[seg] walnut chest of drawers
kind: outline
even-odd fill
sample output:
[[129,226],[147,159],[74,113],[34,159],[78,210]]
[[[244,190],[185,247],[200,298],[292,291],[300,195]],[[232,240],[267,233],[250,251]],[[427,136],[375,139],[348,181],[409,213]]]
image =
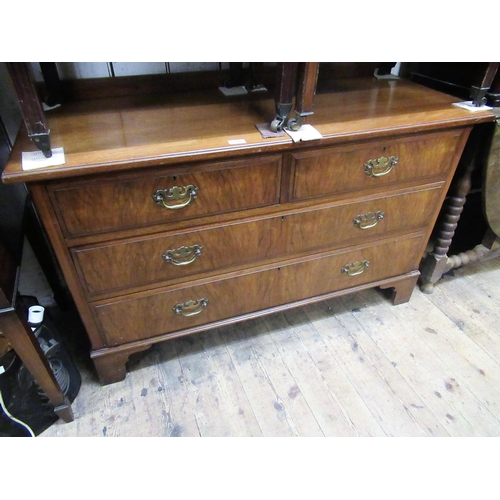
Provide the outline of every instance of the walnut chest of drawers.
[[394,304],[408,301],[417,280],[420,261],[473,124],[493,120],[488,112],[473,113],[452,106],[453,98],[404,81],[353,81],[345,90],[316,96],[311,123],[324,138],[295,144],[288,135],[264,139],[255,126],[273,116],[272,100],[208,102],[150,99],[143,102],[76,104],[49,115],[53,148],[64,147],[66,164],[23,172],[20,152],[34,149],[25,136],[19,137],[2,179],[6,182],[26,182],[92,343],[91,356],[103,384],[123,380],[129,355],[161,341],[369,287],[392,288]]

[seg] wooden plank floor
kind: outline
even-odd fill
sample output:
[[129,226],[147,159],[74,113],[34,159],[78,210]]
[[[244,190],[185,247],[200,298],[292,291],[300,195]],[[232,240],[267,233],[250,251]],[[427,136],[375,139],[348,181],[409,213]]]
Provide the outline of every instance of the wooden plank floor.
[[57,422],[39,437],[141,436],[347,436],[452,436],[477,437],[500,436],[500,258],[496,257],[458,269],[440,281],[433,294],[425,295],[417,287],[409,303],[394,307],[378,290],[370,290],[255,320],[156,345],[151,349],[132,358],[125,382],[101,387],[88,360],[78,360],[83,384],[74,403],[75,421],[68,424]]

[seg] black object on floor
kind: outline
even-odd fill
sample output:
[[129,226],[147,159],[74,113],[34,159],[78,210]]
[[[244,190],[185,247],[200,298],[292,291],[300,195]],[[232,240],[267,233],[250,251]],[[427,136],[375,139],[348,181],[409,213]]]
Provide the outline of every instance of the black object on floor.
[[[53,406],[14,351],[10,351],[0,357],[0,404],[0,437],[10,436],[14,437],[38,435],[55,423],[60,418],[55,414]],[[45,310],[43,322],[36,326],[35,334],[63,392],[72,403],[76,397],[81,385],[81,376],[50,315],[49,311]],[[29,307],[39,305],[35,297],[19,297],[18,306],[27,319]]]

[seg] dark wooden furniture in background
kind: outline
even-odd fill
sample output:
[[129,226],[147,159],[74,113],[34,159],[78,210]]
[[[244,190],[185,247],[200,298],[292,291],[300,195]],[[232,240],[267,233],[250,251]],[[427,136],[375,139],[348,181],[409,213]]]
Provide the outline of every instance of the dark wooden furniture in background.
[[[499,228],[493,224],[494,213],[499,209],[496,177],[500,175],[498,171],[498,121],[500,113],[495,111],[497,118],[497,127],[492,123],[475,129],[469,140],[448,195],[442,209],[431,240],[431,246],[420,267],[421,274],[420,285],[424,292],[431,293],[435,284],[446,272],[484,257],[498,246]],[[446,92],[464,100],[471,100],[477,106],[485,104],[496,108],[500,106],[500,63],[417,63],[411,70],[412,80],[438,90]],[[463,228],[459,226],[464,210],[470,209],[471,205],[466,203],[471,194],[472,190],[481,190],[481,209],[478,215],[470,217],[469,222],[463,222]],[[481,241],[455,253],[450,251],[455,242],[457,230],[462,230],[462,234],[468,235],[473,242],[472,232],[482,229]]]
[[381,81],[371,77],[359,79],[339,79],[329,83],[329,92],[315,94],[312,124],[323,136],[320,140],[294,143],[287,135],[264,139],[255,126],[273,116],[277,104],[269,95],[226,99],[217,91],[124,97],[69,103],[49,115],[52,145],[65,148],[66,164],[24,172],[20,153],[34,148],[27,134],[20,134],[2,181],[27,183],[92,344],[92,358],[103,384],[123,380],[129,355],[162,341],[370,287],[391,289],[394,304],[408,301],[419,275],[419,263],[473,125],[494,121],[494,115],[487,111],[473,113],[451,106],[457,100],[407,81]]
[[486,104],[490,106],[497,106],[500,96],[500,76],[499,69],[500,63],[484,62],[472,62],[466,63],[462,62],[448,63],[412,63],[408,69],[412,80],[416,82],[461,98],[465,100],[470,100],[476,105]]
[[494,110],[497,117],[489,146],[485,168],[484,183],[484,207],[485,215],[491,230],[495,235],[497,240],[500,239],[500,107],[498,111]]
[[[26,191],[22,185],[9,185],[1,184],[0,189],[0,333],[0,353],[5,353],[13,349],[31,373],[54,407],[60,407],[58,415],[66,421],[72,419],[71,408],[66,408],[65,398],[45,356],[30,328],[27,328],[25,315],[22,308],[16,301],[17,283],[22,261],[24,238],[25,234],[31,243],[35,243],[38,257],[46,253],[50,253],[46,244],[42,244],[36,236],[42,232],[41,228],[36,224],[36,216],[29,201],[26,197]],[[4,167],[7,162],[10,150],[8,137],[2,126],[3,124],[0,119],[0,170]],[[50,272],[46,277],[54,286],[57,278]]]
[[15,262],[3,244],[0,241],[0,335],[7,340],[53,405],[55,413],[66,422],[73,421],[74,417],[70,402],[63,392],[39,344],[26,319],[19,311],[16,305],[18,268]]
[[11,76],[20,104],[20,108],[24,123],[29,137],[43,154],[47,157],[51,156],[50,130],[48,126],[42,104],[31,68],[28,63],[5,63]]
[[[19,265],[25,236],[34,253],[53,294],[54,299],[58,306],[65,310],[72,306],[72,300],[52,251],[26,189],[24,185],[6,185],[2,183],[0,187],[0,230],[3,242],[10,254],[20,258],[15,264]],[[0,116],[0,171],[3,171],[9,157],[11,148],[11,140],[4,125],[5,116]],[[49,100],[54,104],[56,100],[62,102],[57,93],[58,88],[53,72],[49,71],[48,77],[51,90],[45,90],[44,102]],[[14,136],[17,131],[10,121],[10,135]],[[24,74],[29,73],[30,82],[34,85],[30,68],[26,68]],[[36,86],[32,89],[38,100],[39,90]],[[54,69],[52,63],[40,63],[44,66],[48,65],[50,69]],[[35,106],[41,106],[38,101]],[[24,115],[31,115],[27,111]]]

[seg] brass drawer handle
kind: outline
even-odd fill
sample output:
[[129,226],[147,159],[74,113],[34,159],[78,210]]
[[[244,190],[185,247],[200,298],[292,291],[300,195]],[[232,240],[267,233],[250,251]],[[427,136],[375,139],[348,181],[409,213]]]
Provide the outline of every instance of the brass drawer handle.
[[195,261],[201,254],[203,247],[197,244],[188,247],[182,246],[177,249],[167,250],[163,255],[164,260],[167,262],[177,266],[182,266],[187,265]]
[[371,159],[367,161],[364,165],[364,170],[366,175],[373,177],[381,177],[390,173],[398,161],[398,156],[391,156],[387,157],[383,156],[377,159]]
[[354,220],[353,218],[354,226],[360,229],[368,229],[376,226],[379,221],[383,219],[385,214],[381,210],[376,212],[369,212],[365,214],[358,215]]
[[187,317],[196,315],[200,313],[207,307],[208,303],[208,299],[203,298],[196,300],[191,300],[187,302],[180,304],[176,304],[173,308],[174,313],[182,316]]
[[347,275],[350,276],[355,276],[360,274],[363,273],[366,268],[370,266],[370,261],[366,260],[362,260],[364,261],[357,261],[353,263],[345,265],[342,269],[342,273]]
[[191,185],[181,187],[175,186],[171,188],[157,190],[152,196],[155,202],[159,205],[167,209],[180,209],[190,204],[197,197],[198,187]]

